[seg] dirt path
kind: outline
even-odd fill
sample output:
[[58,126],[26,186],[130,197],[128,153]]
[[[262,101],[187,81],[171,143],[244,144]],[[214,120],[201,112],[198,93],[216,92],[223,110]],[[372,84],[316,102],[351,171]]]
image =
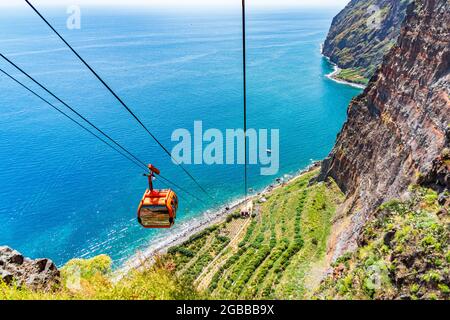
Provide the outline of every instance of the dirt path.
[[205,290],[210,283],[214,275],[223,264],[226,260],[222,261],[221,263],[217,263],[219,259],[221,259],[225,252],[230,248],[234,251],[238,249],[238,245],[240,241],[241,236],[247,228],[251,221],[251,219],[246,219],[244,224],[241,227],[237,233],[226,247],[222,249],[222,250],[204,269],[194,282],[199,290]]

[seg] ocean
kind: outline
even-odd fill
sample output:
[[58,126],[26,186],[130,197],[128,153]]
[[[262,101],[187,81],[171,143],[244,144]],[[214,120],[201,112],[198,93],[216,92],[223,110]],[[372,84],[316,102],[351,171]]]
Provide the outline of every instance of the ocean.
[[[182,193],[175,230],[144,230],[136,222],[136,209],[147,184],[144,172],[101,143],[4,76],[0,76],[0,245],[8,245],[32,258],[47,257],[61,265],[73,258],[86,258],[101,254],[109,254],[117,267],[137,252],[198,220],[218,206],[241,198],[244,192],[243,165],[191,165],[185,166],[217,201],[212,201],[199,190],[93,76],[36,15],[25,7],[21,10],[6,9],[0,12],[0,51],[140,158],[159,167],[163,175],[204,199],[206,204]],[[193,130],[194,121],[202,121],[204,129],[242,128],[243,117],[242,92],[242,54],[240,8],[223,10],[102,10],[98,8],[81,8],[81,29],[66,29],[66,8],[39,8],[49,20],[123,99],[162,143],[170,149],[177,143],[171,141],[171,133],[178,128]],[[333,17],[340,9],[249,10],[247,26],[248,92],[248,128],[280,129],[280,170],[276,176],[260,176],[260,166],[254,165],[249,167],[249,187],[259,191],[279,177],[294,173],[327,156],[346,117],[347,104],[362,90],[333,82],[325,76],[334,69],[321,55],[320,50]],[[50,100],[55,101],[1,59],[0,66]]]

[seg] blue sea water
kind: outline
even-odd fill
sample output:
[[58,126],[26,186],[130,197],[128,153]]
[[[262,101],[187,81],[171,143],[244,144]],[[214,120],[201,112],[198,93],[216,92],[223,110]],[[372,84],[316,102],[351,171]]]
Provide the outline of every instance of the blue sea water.
[[[136,222],[136,207],[147,185],[141,171],[4,76],[0,74],[0,245],[8,245],[31,257],[49,257],[60,265],[75,257],[90,257],[104,252],[114,259],[116,266],[153,241],[165,236],[168,231],[143,230]],[[170,149],[176,144],[170,140],[174,128],[192,129],[195,120],[202,120],[204,128],[242,128],[242,82],[240,13],[237,7],[233,10],[190,11],[150,10],[119,11],[82,8],[81,30],[67,30],[65,8],[41,10],[81,54],[132,108],[159,139]],[[360,90],[333,82],[324,76],[333,69],[320,53],[320,46],[338,9],[270,11],[250,10],[248,18],[248,124],[250,128],[280,129],[280,173],[276,176],[260,176],[258,166],[250,167],[249,186],[257,190],[271,183],[278,177],[295,172],[328,154],[345,119],[347,104]],[[139,157],[159,167],[164,175],[202,197],[201,191],[184,175],[91,74],[29,9],[18,10],[3,10],[0,14],[0,52],[7,56]],[[191,165],[186,167],[221,204],[243,196],[243,166],[224,166]],[[201,204],[189,198],[181,201],[176,229],[201,218],[205,210],[213,208],[214,203]],[[0,61],[0,67],[48,97],[4,61]]]

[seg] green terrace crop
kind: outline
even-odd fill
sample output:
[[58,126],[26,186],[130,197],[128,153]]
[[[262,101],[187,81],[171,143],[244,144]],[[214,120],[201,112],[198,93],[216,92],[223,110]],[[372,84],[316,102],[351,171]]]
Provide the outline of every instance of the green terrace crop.
[[[317,173],[316,171],[304,175],[288,186],[275,190],[268,198],[268,202],[256,204],[258,214],[249,221],[234,214],[229,216],[224,223],[218,226],[211,232],[203,232],[202,236],[170,250],[170,254],[166,258],[176,265],[177,272],[191,281],[199,282],[203,279],[193,279],[200,274],[205,274],[205,269],[214,270],[206,290],[210,297],[224,299],[284,299],[304,298],[304,287],[303,282],[310,266],[324,258],[326,245],[336,207],[342,201],[343,197],[336,185],[331,181],[327,183],[310,183]],[[235,248],[227,247],[227,241],[219,241],[219,235],[230,229],[230,224],[242,225],[247,221],[247,228]],[[223,256],[215,263],[211,263],[218,252],[223,252]]]
[[450,240],[448,227],[449,219],[448,213],[439,205],[437,193],[431,190],[412,186],[410,199],[405,201],[392,200],[382,205],[374,215],[374,219],[368,222],[363,231],[358,250],[353,253],[347,253],[334,263],[335,272],[324,281],[316,294],[317,298],[326,299],[449,299],[450,259]]
[[[343,196],[333,181],[322,183],[312,182],[319,170],[315,170],[301,176],[288,185],[277,188],[269,194],[265,195],[267,202],[261,203],[255,198],[255,216],[243,219],[237,211],[225,218],[224,222],[210,227],[192,236],[185,242],[169,249],[166,254],[157,257],[152,261],[143,261],[143,266],[130,272],[118,280],[114,280],[114,273],[111,269],[111,259],[104,255],[85,260],[75,259],[69,262],[62,270],[61,285],[50,292],[34,292],[25,288],[11,287],[0,283],[0,299],[202,299],[206,298],[229,299],[290,299],[307,298],[305,288],[307,282],[311,281],[309,274],[311,268],[325,259],[326,245],[337,205],[342,202]],[[77,289],[66,285],[71,279],[73,269],[79,270],[79,283]]]

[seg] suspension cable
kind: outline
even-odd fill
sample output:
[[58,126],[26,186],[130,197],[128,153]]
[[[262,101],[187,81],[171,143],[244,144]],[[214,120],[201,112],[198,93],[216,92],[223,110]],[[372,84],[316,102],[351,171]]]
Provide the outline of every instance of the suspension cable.
[[243,110],[244,118],[243,116],[244,122],[244,137],[245,159],[244,178],[245,198],[247,201],[248,193],[248,174],[247,170],[248,164],[247,138],[247,102],[246,69],[246,17],[245,0],[242,0],[242,35],[243,57]]
[[7,72],[0,68],[0,72],[2,73],[31,93],[50,106],[54,109],[61,114],[92,135],[97,139],[104,143],[119,153],[141,169],[144,167],[141,163],[130,157],[121,151],[117,149],[112,145],[96,134],[90,130],[82,124],[60,109],[37,93],[31,89],[15,78]]
[[57,96],[38,81],[17,65],[1,53],[0,52],[0,57],[1,57],[27,77],[36,84],[57,100],[62,104],[69,109],[86,122],[95,129],[121,149],[128,154],[137,161],[141,163],[144,167],[148,167],[145,163],[123,147],[107,134],[102,130],[96,126],[89,120],[84,116]]
[[201,202],[205,204],[206,204],[203,200],[198,197],[191,192],[184,188],[173,182],[161,175],[157,175],[159,178],[166,182],[166,186],[168,184],[174,186],[174,187],[179,189],[187,194],[188,194],[196,199]]
[[28,0],[24,0],[35,12],[48,26],[65,44],[77,57],[91,72],[106,88],[116,99],[133,117],[139,124],[151,137],[163,150],[172,160],[175,164],[181,168],[190,178],[208,197],[213,198],[201,185],[193,176],[179,161],[174,158],[170,152],[151,132],[145,125],[136,115],[126,104],[96,72],[78,53],[45,18]]
[[[129,156],[133,154],[127,150],[118,143],[111,138],[110,138],[114,143],[116,145],[125,151],[125,153],[115,147],[107,141],[96,134],[90,130],[88,128],[53,104],[43,97],[31,89],[7,72],[0,68],[0,72],[2,73],[19,85],[47,104],[55,110],[64,116],[87,132],[96,138],[127,159],[135,165],[141,169],[149,170],[146,164],[137,158]],[[170,180],[160,175],[158,175],[164,185],[168,186],[170,184],[184,192],[189,195],[195,198],[203,203],[206,203],[201,199],[187,190],[181,187]],[[95,126],[90,124],[96,128]],[[183,198],[182,196],[179,197]]]

